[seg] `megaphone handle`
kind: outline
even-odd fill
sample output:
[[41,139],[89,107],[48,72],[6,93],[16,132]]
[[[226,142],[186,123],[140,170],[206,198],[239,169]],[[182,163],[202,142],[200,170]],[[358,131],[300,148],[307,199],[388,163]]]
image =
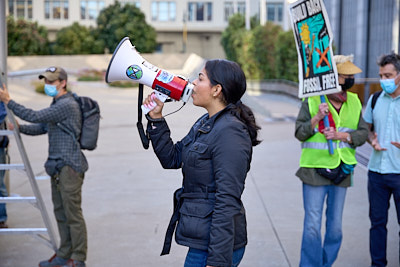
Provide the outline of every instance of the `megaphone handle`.
[[[144,114],[146,114],[156,107],[157,105],[157,104],[154,100],[151,102],[151,106],[144,106],[142,103],[141,107]],[[160,101],[165,102],[168,98],[168,96],[156,90],[154,90],[153,95],[159,99]]]

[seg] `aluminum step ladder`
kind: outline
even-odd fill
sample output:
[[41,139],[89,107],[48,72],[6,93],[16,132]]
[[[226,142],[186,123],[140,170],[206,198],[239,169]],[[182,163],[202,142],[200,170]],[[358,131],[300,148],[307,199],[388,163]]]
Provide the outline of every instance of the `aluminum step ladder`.
[[[0,197],[0,203],[29,203],[39,209],[45,226],[44,228],[0,228],[0,234],[30,234],[44,243],[55,251],[57,249],[54,231],[52,226],[38,186],[23,144],[18,127],[14,127],[14,130],[0,130],[0,136],[7,136],[14,135],[23,164],[0,164],[0,170],[21,170],[25,171],[30,183],[34,196],[22,197]],[[13,113],[6,106],[7,113],[7,117],[14,126],[17,125]],[[0,87],[2,88],[1,78],[0,76]]]

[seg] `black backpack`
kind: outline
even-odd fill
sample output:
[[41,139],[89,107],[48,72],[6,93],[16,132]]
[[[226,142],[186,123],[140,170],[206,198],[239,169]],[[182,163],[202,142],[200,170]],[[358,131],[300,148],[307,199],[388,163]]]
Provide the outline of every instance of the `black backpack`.
[[78,103],[81,111],[82,117],[82,122],[81,135],[77,138],[74,133],[61,123],[57,123],[57,126],[67,133],[71,135],[75,141],[79,142],[81,149],[92,150],[96,148],[98,139],[100,118],[100,109],[98,103],[94,100],[89,97],[79,96],[73,93],[73,97]]

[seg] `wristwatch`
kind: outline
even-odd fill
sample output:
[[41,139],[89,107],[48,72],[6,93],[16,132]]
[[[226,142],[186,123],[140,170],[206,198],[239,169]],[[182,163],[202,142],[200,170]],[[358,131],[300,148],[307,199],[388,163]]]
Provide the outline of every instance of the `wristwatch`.
[[346,136],[347,143],[350,143],[351,141],[351,136],[349,133],[347,137]]

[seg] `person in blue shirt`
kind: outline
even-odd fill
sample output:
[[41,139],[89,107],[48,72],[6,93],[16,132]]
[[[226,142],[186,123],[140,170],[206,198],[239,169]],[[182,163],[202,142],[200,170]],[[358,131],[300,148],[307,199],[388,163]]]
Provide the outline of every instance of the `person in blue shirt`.
[[[8,137],[6,136],[0,136],[0,164],[5,164],[7,155]],[[7,218],[6,205],[5,203],[0,203],[0,228],[8,228],[7,222]],[[5,182],[5,170],[0,170],[0,197],[8,197],[8,193]],[[3,102],[0,102],[0,129],[6,129],[6,125],[5,120],[7,113]]]
[[400,224],[400,56],[393,52],[382,56],[378,59],[380,82],[383,91],[379,96],[373,109],[371,108],[372,99],[372,95],[369,99],[363,118],[369,124],[370,128],[368,141],[374,149],[368,165],[368,181],[369,215],[371,223],[370,234],[370,253],[372,262],[372,266],[386,266],[387,262],[386,253],[388,212],[390,199],[393,194],[397,215],[398,223]]

